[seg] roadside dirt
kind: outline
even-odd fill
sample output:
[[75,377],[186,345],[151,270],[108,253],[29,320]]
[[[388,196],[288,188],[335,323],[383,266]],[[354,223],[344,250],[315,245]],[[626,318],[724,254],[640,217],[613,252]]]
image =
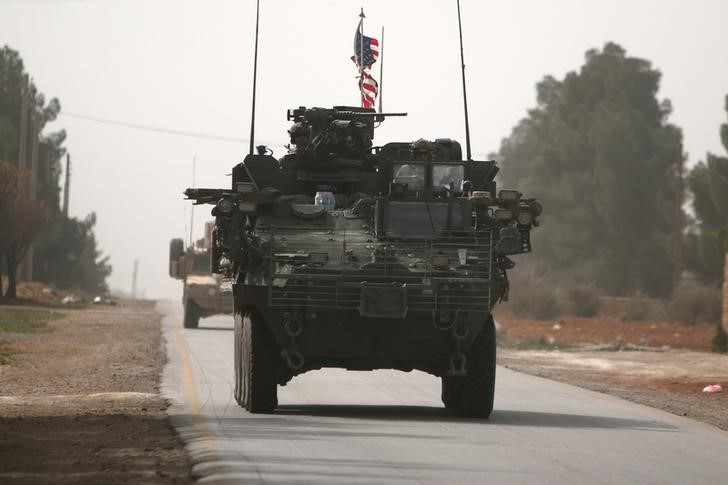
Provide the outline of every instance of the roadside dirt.
[[[507,310],[500,309],[495,315],[500,327],[499,364],[518,371],[564,382],[612,395],[701,421],[728,431],[728,355],[709,353],[716,325],[705,324],[688,325],[667,321],[642,321],[630,322],[611,316],[580,318],[569,316],[547,321],[514,318]],[[724,392],[712,394],[702,393],[703,388],[711,384],[721,384]]]
[[0,338],[8,363],[0,366],[0,483],[190,483],[188,462],[182,446],[168,424],[165,411],[168,405],[159,395],[159,378],[164,361],[159,320],[151,302],[125,302],[117,306],[92,306],[84,310],[77,310],[0,306],[0,316],[13,312],[53,312],[62,314],[48,320],[45,329],[29,333],[0,332]]

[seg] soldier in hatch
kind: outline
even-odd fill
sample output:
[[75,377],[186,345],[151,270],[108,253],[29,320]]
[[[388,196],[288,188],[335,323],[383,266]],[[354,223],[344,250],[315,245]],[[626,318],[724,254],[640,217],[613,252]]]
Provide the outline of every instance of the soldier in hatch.
[[433,145],[430,141],[420,138],[412,143],[410,149],[412,160],[425,161],[432,160],[433,156]]
[[309,142],[310,132],[310,128],[306,123],[302,122],[295,122],[292,126],[288,131],[290,136],[291,144],[295,146],[295,151],[300,154],[304,151]]
[[[407,191],[415,191],[424,189],[425,181],[425,167],[421,164],[403,164],[395,171],[393,179],[395,183],[407,184]],[[412,143],[410,147],[410,153],[412,161],[428,161],[433,159],[433,146],[431,142],[421,138]]]
[[310,140],[310,128],[305,122],[295,122],[288,131],[290,138],[290,142],[291,146],[288,153],[281,158],[280,162],[284,168],[294,168],[300,165],[302,158]]

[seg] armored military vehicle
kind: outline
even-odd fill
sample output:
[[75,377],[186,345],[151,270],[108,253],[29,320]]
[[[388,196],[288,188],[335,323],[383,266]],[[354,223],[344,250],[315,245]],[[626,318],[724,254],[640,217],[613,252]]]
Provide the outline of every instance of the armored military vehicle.
[[[211,271],[232,280],[235,304],[235,399],[252,413],[271,413],[277,405],[277,388],[299,374],[321,368],[421,370],[441,378],[443,405],[466,416],[488,417],[493,409],[496,345],[492,308],[498,301],[508,299],[509,286],[506,271],[515,265],[508,255],[531,252],[530,234],[543,207],[515,190],[497,190],[494,178],[498,170],[495,161],[463,160],[460,144],[452,139],[436,139],[424,156],[413,156],[411,142],[393,142],[373,147],[374,124],[387,115],[357,107],[301,108],[288,110],[288,119],[307,128],[308,143],[297,143],[297,151],[276,160],[264,146],[233,168],[231,189],[187,189],[184,194],[198,203],[212,204],[216,223],[212,238]],[[333,196],[334,204],[316,204],[323,192]]]
[[233,302],[231,293],[222,291],[221,284],[223,283],[221,275],[215,275],[210,272],[210,259],[211,237],[213,224],[209,223],[206,226],[206,235],[194,245],[189,247],[185,250],[182,239],[171,239],[170,244],[169,271],[170,276],[183,281],[183,328],[198,328],[200,318],[207,317],[218,314],[231,314],[233,310]]

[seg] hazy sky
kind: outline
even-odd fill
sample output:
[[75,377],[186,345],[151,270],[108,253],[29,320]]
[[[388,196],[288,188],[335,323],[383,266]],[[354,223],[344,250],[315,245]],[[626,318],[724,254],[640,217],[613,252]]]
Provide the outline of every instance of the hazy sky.
[[[255,0],[60,0],[0,0],[0,42],[18,50],[40,90],[48,97],[59,97],[64,112],[168,129],[244,139],[249,137],[255,12]],[[722,153],[717,130],[725,120],[724,97],[728,93],[727,0],[576,1],[566,0],[505,2],[461,0],[472,144],[475,158],[497,149],[500,142],[535,103],[535,83],[548,73],[559,78],[581,67],[587,49],[600,48],[608,41],[618,42],[630,55],[648,59],[663,73],[660,96],[671,100],[675,111],[670,120],[683,128],[690,164],[702,159],[707,151]],[[280,157],[287,130],[286,109],[299,106],[357,105],[356,70],[350,58],[360,6],[365,9],[365,34],[379,38],[384,25],[384,111],[407,111],[410,117],[387,120],[377,131],[375,143],[451,136],[464,142],[456,1],[314,1],[261,0],[256,143],[274,144]],[[247,154],[248,144],[208,140],[114,126],[62,115],[48,130],[67,129],[67,147],[73,159],[70,214],[81,217],[94,210],[98,215],[96,238],[113,265],[110,287],[130,291],[133,260],[139,259],[138,289],[149,297],[181,298],[180,284],[167,276],[168,240],[189,234],[190,203],[182,200],[182,191],[191,184],[193,156],[197,161],[196,186],[228,187],[230,168]],[[198,238],[210,205],[195,208],[195,233]]]

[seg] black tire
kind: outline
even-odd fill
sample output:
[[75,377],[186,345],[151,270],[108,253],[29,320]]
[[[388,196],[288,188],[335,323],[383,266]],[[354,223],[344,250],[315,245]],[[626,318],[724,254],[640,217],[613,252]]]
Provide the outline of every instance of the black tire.
[[492,414],[494,399],[496,371],[496,343],[495,326],[492,316],[489,316],[485,324],[477,336],[466,356],[466,364],[467,374],[462,380],[462,391],[460,407],[461,414],[465,416],[487,419]]
[[462,400],[462,378],[445,376],[441,378],[442,384],[441,399],[447,410],[456,412],[460,411]]
[[184,309],[183,324],[184,328],[194,329],[198,328],[199,324],[200,314],[199,309],[193,300],[187,299],[184,304]]
[[241,351],[242,397],[243,405],[250,413],[272,413],[278,404],[277,397],[277,373],[280,362],[280,349],[261,317],[256,312],[246,312],[242,317]]
[[243,352],[243,340],[242,336],[243,330],[243,315],[235,311],[234,320],[234,396],[235,400],[241,407],[245,407],[245,402],[243,398],[244,392],[243,385],[244,387],[243,376],[244,371],[242,354]]

